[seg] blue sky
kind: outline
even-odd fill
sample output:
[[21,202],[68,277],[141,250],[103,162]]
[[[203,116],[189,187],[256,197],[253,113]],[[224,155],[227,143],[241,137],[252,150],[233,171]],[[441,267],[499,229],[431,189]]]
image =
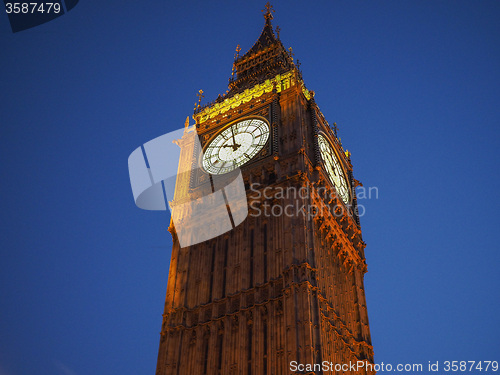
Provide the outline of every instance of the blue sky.
[[[0,103],[1,248],[0,275],[0,375],[152,374],[155,368],[171,246],[167,213],[142,211],[134,206],[127,169],[127,157],[138,145],[183,126],[186,116],[191,115],[198,90],[203,88],[207,102],[226,90],[236,44],[248,51],[258,37],[264,23],[261,13],[265,2],[138,2],[82,0],[69,14],[35,28],[12,35],[5,14],[0,19],[0,44],[2,52]],[[450,360],[500,360],[500,330],[498,217],[500,94],[500,2],[496,1],[280,1],[273,2],[276,11],[273,25],[281,27],[281,39],[300,59],[306,86],[316,92],[316,100],[327,120],[338,124],[343,145],[352,153],[355,177],[367,187],[378,187],[378,197],[361,201],[367,210],[361,220],[369,272],[364,276],[376,363],[423,363]]]

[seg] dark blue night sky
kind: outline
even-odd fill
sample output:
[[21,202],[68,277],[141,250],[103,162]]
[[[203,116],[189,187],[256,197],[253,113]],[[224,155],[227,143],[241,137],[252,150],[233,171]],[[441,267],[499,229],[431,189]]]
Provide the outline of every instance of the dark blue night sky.
[[[182,127],[187,116],[192,114],[197,91],[203,88],[206,102],[225,92],[237,43],[245,53],[257,39],[265,22],[261,12],[265,2],[81,1],[71,12],[39,27],[12,34],[6,14],[0,16],[0,130],[1,221],[0,296],[0,375],[65,375],[154,374],[172,242],[168,232],[169,216],[164,212],[141,211],[134,205],[127,168],[127,157],[137,147],[153,138]],[[307,88],[316,92],[316,101],[329,123],[337,122],[344,147],[351,151],[355,177],[367,187],[377,187],[379,196],[359,201],[367,210],[361,221],[369,271],[365,278],[369,316],[376,363],[424,363],[451,360],[500,360],[500,278],[499,213],[500,85],[500,2],[496,1],[292,1],[273,1],[276,12],[272,25],[281,27],[281,39],[299,58]]]

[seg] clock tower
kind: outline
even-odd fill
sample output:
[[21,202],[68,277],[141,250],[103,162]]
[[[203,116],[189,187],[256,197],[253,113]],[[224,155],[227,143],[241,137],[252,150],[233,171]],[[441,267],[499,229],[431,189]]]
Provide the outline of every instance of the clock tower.
[[[173,204],[205,187],[213,176],[227,175],[240,168],[245,186],[248,204],[248,216],[231,230],[214,238],[182,248],[173,225],[169,226],[174,242],[169,272],[156,375],[272,375],[342,373],[368,374],[366,367],[373,363],[373,349],[371,343],[363,281],[366,266],[350,158],[316,104],[314,92],[307,90],[291,51],[285,48],[271,25],[273,9],[266,5],[264,28],[255,44],[243,56],[236,55],[228,91],[213,102],[195,109],[194,118],[201,149],[191,151],[199,154],[201,167],[192,171],[182,184],[177,183]],[[355,363],[359,366],[354,372],[350,364]]]

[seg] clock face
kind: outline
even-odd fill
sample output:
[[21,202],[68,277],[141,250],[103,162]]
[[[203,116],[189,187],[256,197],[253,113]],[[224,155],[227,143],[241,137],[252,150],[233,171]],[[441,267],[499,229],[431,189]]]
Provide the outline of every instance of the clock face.
[[349,186],[345,177],[344,173],[337,156],[332,147],[325,137],[319,134],[318,138],[318,142],[321,154],[324,164],[326,170],[330,179],[335,186],[338,194],[341,198],[344,203],[348,204],[350,200],[349,190]]
[[202,164],[205,171],[211,174],[222,174],[227,173],[237,168],[252,159],[265,145],[269,139],[270,129],[268,124],[264,121],[259,119],[254,118],[240,121],[228,127],[218,134],[209,144],[204,151]]

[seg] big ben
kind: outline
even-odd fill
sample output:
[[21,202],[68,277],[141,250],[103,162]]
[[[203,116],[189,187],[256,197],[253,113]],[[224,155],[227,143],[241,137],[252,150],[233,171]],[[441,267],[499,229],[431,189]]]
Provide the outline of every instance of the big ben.
[[[170,266],[156,375],[270,375],[342,373],[361,374],[372,373],[369,367],[373,360],[363,279],[367,269],[357,207],[352,164],[334,129],[327,123],[316,102],[314,92],[307,89],[291,50],[286,49],[272,26],[273,11],[269,3],[264,13],[265,23],[259,38],[249,50],[240,56],[238,47],[227,92],[206,105],[195,107],[194,124],[201,149],[190,149],[200,166],[177,184],[173,205],[189,196],[195,197],[215,177],[224,177],[240,169],[247,195],[248,216],[226,233],[182,248],[175,223],[170,226],[174,244]],[[337,367],[357,362],[357,369]]]

